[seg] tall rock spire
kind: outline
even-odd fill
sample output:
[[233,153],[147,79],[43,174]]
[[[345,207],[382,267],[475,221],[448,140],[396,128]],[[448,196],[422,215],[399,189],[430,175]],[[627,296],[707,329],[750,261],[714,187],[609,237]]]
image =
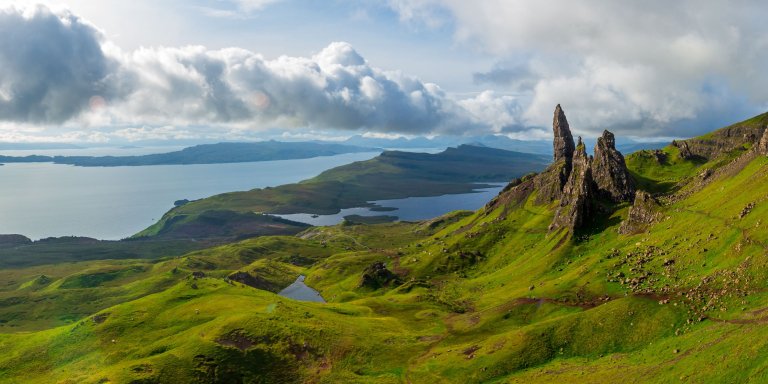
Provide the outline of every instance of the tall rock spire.
[[567,228],[570,232],[582,226],[589,217],[593,208],[593,203],[592,188],[593,182],[591,170],[591,158],[586,154],[585,146],[582,141],[580,136],[576,146],[572,170],[562,192],[560,203],[552,223],[549,228],[552,231],[562,228]]
[[554,148],[554,161],[557,162],[564,159],[569,165],[571,162],[575,148],[573,136],[572,136],[567,119],[559,103],[556,107],[554,112],[553,125],[554,140],[553,144]]
[[554,160],[552,165],[534,180],[535,187],[539,192],[536,198],[536,204],[546,204],[556,200],[560,199],[563,189],[570,176],[572,165],[575,147],[574,141],[565,115],[559,103],[555,109],[553,123],[554,142],[553,140]]
[[594,159],[591,165],[593,179],[598,193],[603,196],[615,202],[630,201],[635,197],[635,187],[634,182],[628,171],[623,155],[615,148],[615,139],[613,134],[609,131],[605,130],[600,138],[598,138],[594,151]]

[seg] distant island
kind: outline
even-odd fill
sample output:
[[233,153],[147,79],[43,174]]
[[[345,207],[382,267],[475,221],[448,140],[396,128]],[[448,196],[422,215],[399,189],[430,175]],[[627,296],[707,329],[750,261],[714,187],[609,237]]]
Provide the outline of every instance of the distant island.
[[60,164],[89,167],[138,166],[208,164],[252,162],[280,160],[301,159],[323,156],[330,156],[349,153],[371,152],[380,151],[376,148],[365,147],[342,144],[307,142],[288,142],[266,141],[264,142],[225,143],[197,145],[177,151],[165,153],[133,156],[49,156],[33,155],[21,157],[13,156],[0,156],[0,163],[28,163],[49,162]]

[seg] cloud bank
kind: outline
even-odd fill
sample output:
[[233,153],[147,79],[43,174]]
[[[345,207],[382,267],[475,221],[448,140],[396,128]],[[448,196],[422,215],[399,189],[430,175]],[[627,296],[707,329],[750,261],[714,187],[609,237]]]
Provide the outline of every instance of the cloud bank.
[[487,0],[472,2],[457,0],[390,0],[389,4],[403,20],[431,25],[454,24],[455,40],[468,46],[475,46],[500,58],[498,66],[475,75],[475,81],[484,84],[495,84],[501,89],[527,92],[530,102],[526,102],[523,117],[528,124],[541,125],[548,122],[553,104],[562,103],[578,130],[596,132],[606,127],[628,134],[679,136],[699,133],[768,108],[768,71],[764,70],[768,57],[768,7],[758,0],[673,1],[565,1]]
[[[281,57],[269,60],[256,53],[238,48],[211,50],[195,46],[176,48],[144,48],[131,52],[124,52],[105,38],[99,29],[71,13],[54,13],[47,8],[40,6],[27,9],[10,8],[0,12],[0,120],[25,124],[107,126],[162,126],[219,125],[243,128],[300,127],[415,134],[434,133],[458,134],[508,131],[522,126],[522,111],[515,99],[486,92],[473,98],[457,100],[449,96],[438,86],[395,71],[387,71],[373,66],[350,45],[343,42],[332,43],[311,57]],[[265,1],[242,2],[257,7]]]

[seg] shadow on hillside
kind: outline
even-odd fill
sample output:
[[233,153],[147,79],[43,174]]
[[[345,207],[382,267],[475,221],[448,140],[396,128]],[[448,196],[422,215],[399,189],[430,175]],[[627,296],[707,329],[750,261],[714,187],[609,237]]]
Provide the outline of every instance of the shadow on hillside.
[[597,203],[596,209],[597,213],[588,224],[578,229],[574,233],[574,240],[577,242],[587,241],[592,236],[603,232],[607,229],[613,227],[617,227],[623,219],[622,217],[614,214],[617,211],[628,206],[628,203],[616,204],[612,204],[604,202]]

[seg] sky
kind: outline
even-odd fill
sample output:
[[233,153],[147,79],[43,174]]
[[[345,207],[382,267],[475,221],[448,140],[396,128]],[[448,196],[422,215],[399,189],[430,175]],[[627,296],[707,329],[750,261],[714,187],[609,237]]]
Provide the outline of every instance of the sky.
[[617,1],[437,0],[136,0],[0,1],[0,141],[122,143],[229,140],[342,138],[360,134],[380,137],[501,134],[518,139],[546,139],[551,137],[552,111],[561,103],[576,134],[592,137],[605,130],[640,140],[694,136],[763,112],[768,108],[768,23],[768,8],[757,1]]

